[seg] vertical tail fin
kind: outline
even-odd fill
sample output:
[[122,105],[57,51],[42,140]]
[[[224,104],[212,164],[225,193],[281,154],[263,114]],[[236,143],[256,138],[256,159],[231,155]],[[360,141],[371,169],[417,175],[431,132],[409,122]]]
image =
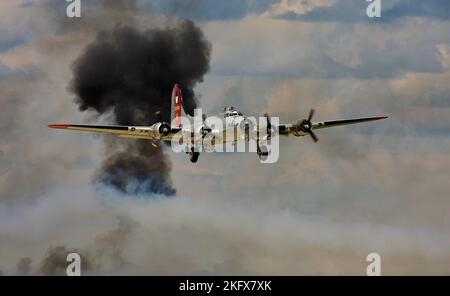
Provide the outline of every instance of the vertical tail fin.
[[173,88],[171,99],[171,127],[174,128],[181,128],[181,124],[182,104],[182,98],[181,89],[178,84],[175,84]]

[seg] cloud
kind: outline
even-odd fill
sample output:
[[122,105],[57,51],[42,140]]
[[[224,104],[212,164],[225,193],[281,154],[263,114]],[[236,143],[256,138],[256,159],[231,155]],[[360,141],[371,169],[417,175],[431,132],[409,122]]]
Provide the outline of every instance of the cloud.
[[20,5],[20,2],[26,2],[22,1],[6,0],[1,2],[0,7],[0,11],[8,11],[8,14],[3,14],[0,20],[0,34],[2,37],[0,41],[0,52],[6,51],[24,44],[31,38],[30,33],[27,29],[29,28],[31,15],[31,11],[28,7]]
[[[436,44],[449,43],[450,40],[445,32],[450,29],[450,23],[431,20],[408,18],[391,26],[358,23],[347,25],[329,22],[312,23],[277,20],[259,16],[250,16],[238,22],[210,22],[205,27],[205,33],[214,45],[211,64],[211,74],[220,75],[265,76],[283,78],[313,78],[340,79],[348,77],[363,79],[378,79],[395,78],[410,72],[438,73],[444,71],[439,56],[436,53]],[[252,42],[248,44],[248,36],[252,36]]]
[[[201,21],[226,21],[239,20],[252,15],[263,15],[275,18],[297,21],[330,22],[360,22],[373,23],[377,20],[369,19],[366,14],[366,9],[369,3],[361,0],[288,0],[269,0],[257,1],[251,0],[239,1],[235,0],[226,2],[220,1],[194,0],[185,1],[173,0],[158,0],[156,1],[138,1],[138,7],[142,10],[168,16],[176,16]],[[423,17],[444,20],[448,18],[450,8],[446,0],[431,0],[426,2],[419,0],[391,0],[382,2],[382,22],[393,22],[405,17]]]
[[141,1],[139,3],[142,8],[149,10],[153,12],[169,16],[178,16],[178,17],[201,21],[222,20],[233,20],[240,19],[250,14],[257,14],[266,11],[276,0],[260,0],[256,1],[252,0],[237,0],[225,1],[191,0],[157,0],[155,1],[147,2]]
[[14,70],[8,67],[3,64],[0,63],[0,79],[2,79],[2,77],[8,77],[20,74],[20,72]]
[[450,2],[443,0],[433,0],[425,2],[418,0],[408,1],[404,0],[395,2],[390,9],[386,11],[386,14],[393,19],[400,16],[418,16],[438,19],[447,20],[450,14]]
[[450,48],[448,45],[441,43],[437,45],[437,50],[439,54],[441,59],[442,67],[445,69],[449,69],[450,67]]
[[[34,274],[64,275],[64,259],[68,252],[78,251],[83,258],[84,274],[163,274],[172,275],[195,274],[199,275],[218,274],[256,274],[260,275],[305,274],[364,274],[366,265],[365,256],[372,250],[378,250],[383,256],[383,274],[407,273],[418,274],[432,270],[436,272],[445,270],[449,239],[435,232],[413,230],[406,227],[383,226],[369,223],[356,224],[332,221],[326,218],[297,214],[293,211],[256,207],[233,201],[202,201],[190,198],[168,200],[164,199],[135,201],[131,199],[126,200],[86,188],[72,192],[73,187],[62,187],[50,193],[36,205],[12,209],[9,214],[3,215],[0,230],[2,240],[1,251],[9,253],[8,260],[2,260],[2,267],[7,273],[15,266],[14,262],[24,253],[31,257],[30,272]],[[29,235],[34,227],[42,229],[39,234]],[[16,217],[15,223],[8,219],[12,214]],[[77,206],[73,207],[73,200],[77,200]],[[48,244],[55,246],[47,248]]]
[[270,14],[275,16],[279,16],[291,13],[293,14],[302,15],[306,14],[318,8],[323,7],[328,7],[336,5],[336,0],[328,0],[308,1],[310,0],[305,1],[301,0],[281,0],[281,1],[273,5],[271,9]]
[[448,1],[442,0],[432,0],[428,1],[414,0],[401,0],[381,1],[381,18],[371,19],[367,17],[366,12],[369,2],[357,0],[350,0],[328,1],[282,1],[274,6],[265,13],[273,17],[295,21],[330,22],[352,22],[375,23],[386,23],[395,22],[407,17],[422,17],[431,19],[446,20],[450,13],[450,7]]

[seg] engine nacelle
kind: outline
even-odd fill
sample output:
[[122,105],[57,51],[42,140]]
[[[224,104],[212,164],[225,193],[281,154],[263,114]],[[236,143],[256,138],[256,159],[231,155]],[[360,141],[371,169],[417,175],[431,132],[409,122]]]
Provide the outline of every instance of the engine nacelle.
[[164,122],[160,122],[153,125],[153,127],[154,131],[158,132],[160,136],[166,136],[170,134],[171,128],[169,124]]
[[240,121],[239,126],[242,132],[244,133],[248,131],[253,131],[256,125],[257,125],[255,121],[248,118],[247,118]]
[[200,136],[203,138],[208,134],[212,132],[212,129],[210,127],[203,125],[202,126],[198,126],[195,130],[195,135]]

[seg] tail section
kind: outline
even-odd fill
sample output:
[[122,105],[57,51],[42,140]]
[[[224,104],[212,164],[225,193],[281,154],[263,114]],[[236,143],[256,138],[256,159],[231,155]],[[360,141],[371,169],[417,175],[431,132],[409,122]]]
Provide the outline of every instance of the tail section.
[[182,98],[181,89],[178,84],[175,84],[173,88],[171,99],[171,127],[174,128],[181,128],[181,124],[182,104]]

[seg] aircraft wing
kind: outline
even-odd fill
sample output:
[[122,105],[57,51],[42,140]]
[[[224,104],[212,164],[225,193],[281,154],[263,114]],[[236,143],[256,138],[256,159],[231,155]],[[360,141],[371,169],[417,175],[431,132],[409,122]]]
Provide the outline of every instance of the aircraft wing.
[[341,126],[354,124],[375,121],[384,119],[388,118],[386,116],[382,116],[359,118],[349,119],[312,122],[311,120],[313,116],[315,111],[311,110],[309,115],[307,119],[297,121],[296,123],[285,125],[278,125],[280,133],[281,134],[287,135],[291,134],[297,136],[304,136],[309,134],[316,143],[318,139],[314,132],[316,130],[326,128]]
[[327,121],[315,122],[311,125],[313,130],[326,128],[340,126],[348,125],[367,122],[380,120],[388,118],[384,116],[380,116],[376,117],[360,118],[355,119],[335,120]]
[[91,125],[83,125],[61,124],[53,124],[48,126],[49,128],[69,130],[90,132],[99,133],[105,133],[114,135],[120,137],[130,138],[151,139],[156,139],[160,136],[155,130],[149,127],[143,126],[113,126]]

